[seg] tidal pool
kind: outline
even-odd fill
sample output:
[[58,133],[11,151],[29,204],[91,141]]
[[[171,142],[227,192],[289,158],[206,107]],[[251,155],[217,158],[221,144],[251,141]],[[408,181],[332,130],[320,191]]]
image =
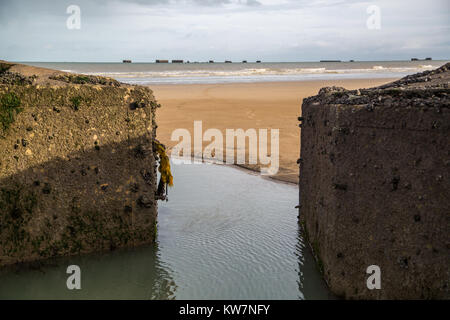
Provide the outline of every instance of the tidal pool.
[[[175,186],[169,189],[169,201],[159,203],[157,240],[155,244],[132,249],[125,249],[99,254],[51,259],[37,269],[24,266],[3,269],[0,273],[0,299],[327,299],[332,298],[301,235],[297,221],[298,187],[265,179],[247,171],[224,165],[196,164],[172,165]],[[73,264],[81,267],[81,290],[68,290],[66,286],[66,267]]]

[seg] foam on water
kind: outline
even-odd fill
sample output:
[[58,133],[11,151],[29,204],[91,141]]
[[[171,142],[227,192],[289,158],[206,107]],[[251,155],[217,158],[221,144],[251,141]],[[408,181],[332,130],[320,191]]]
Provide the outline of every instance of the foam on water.
[[376,62],[312,62],[290,63],[204,63],[164,64],[144,63],[29,63],[29,64],[71,72],[110,77],[123,82],[138,84],[168,84],[211,83],[256,82],[269,81],[297,81],[318,79],[323,80],[362,78],[399,78],[414,73],[432,69],[442,65],[447,61],[426,61],[430,64],[424,64],[420,61],[378,61]]

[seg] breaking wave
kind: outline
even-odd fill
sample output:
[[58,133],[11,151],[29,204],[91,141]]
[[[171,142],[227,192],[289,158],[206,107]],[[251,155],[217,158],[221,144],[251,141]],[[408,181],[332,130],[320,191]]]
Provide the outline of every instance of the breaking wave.
[[316,68],[250,68],[235,70],[210,70],[206,69],[190,70],[175,70],[153,71],[137,71],[115,72],[93,72],[88,74],[97,75],[120,79],[160,78],[211,77],[232,77],[263,76],[303,75],[326,74],[355,74],[390,73],[407,73],[419,72],[424,70],[434,68],[430,65],[422,65],[417,67],[393,67],[373,66],[372,68],[358,69],[338,69]]

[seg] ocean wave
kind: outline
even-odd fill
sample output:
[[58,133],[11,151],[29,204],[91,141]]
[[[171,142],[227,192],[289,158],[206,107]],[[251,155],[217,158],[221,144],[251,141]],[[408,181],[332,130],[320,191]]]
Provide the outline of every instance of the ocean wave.
[[115,72],[92,72],[87,74],[97,75],[121,79],[134,79],[157,78],[175,78],[196,77],[200,78],[205,77],[237,77],[260,76],[280,76],[287,75],[285,76],[316,74],[355,74],[388,73],[412,73],[421,71],[424,69],[429,69],[434,68],[430,65],[422,65],[415,67],[389,67],[376,65],[370,68],[337,69],[315,68],[249,68],[233,70],[202,69],[192,70],[137,71]]

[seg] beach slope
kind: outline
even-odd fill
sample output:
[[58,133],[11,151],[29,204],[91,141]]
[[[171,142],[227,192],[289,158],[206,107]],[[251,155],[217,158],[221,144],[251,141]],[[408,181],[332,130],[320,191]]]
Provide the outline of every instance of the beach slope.
[[[171,133],[178,128],[187,128],[193,137],[193,125],[195,120],[202,120],[203,132],[210,128],[217,128],[225,135],[225,129],[255,129],[264,128],[280,130],[280,167],[278,173],[272,178],[292,183],[298,183],[298,166],[296,162],[299,157],[300,144],[299,140],[300,132],[297,118],[300,114],[300,107],[303,99],[316,94],[323,86],[341,86],[349,89],[366,88],[376,86],[390,82],[393,79],[353,79],[349,80],[327,80],[288,82],[271,82],[249,83],[187,85],[152,85],[155,96],[163,106],[157,110],[159,139],[170,148],[177,144],[177,141],[171,141]],[[259,166],[247,165],[243,166],[255,170],[259,170]],[[246,152],[248,157],[248,142]]]

